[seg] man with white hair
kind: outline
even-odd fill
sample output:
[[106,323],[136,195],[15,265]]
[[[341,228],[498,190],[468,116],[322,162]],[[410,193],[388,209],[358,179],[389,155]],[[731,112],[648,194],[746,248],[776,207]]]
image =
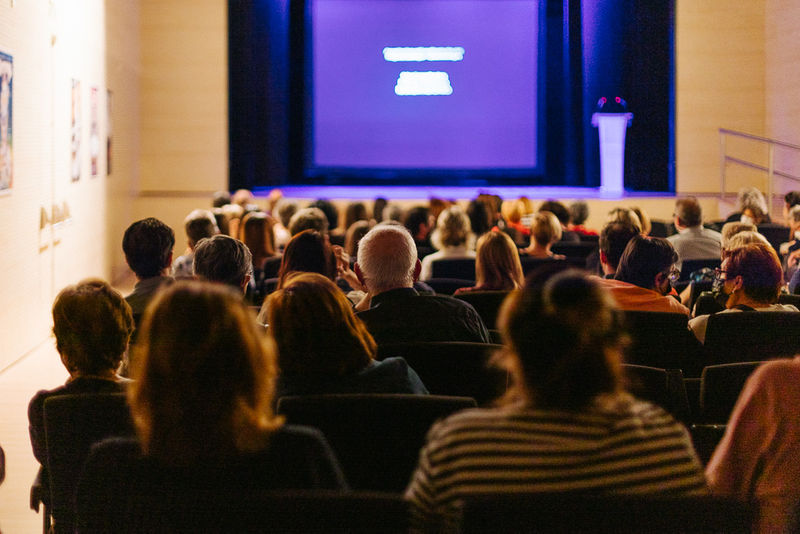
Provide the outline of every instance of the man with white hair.
[[463,301],[448,296],[436,295],[420,295],[413,287],[421,268],[413,238],[404,227],[397,225],[385,225],[381,224],[372,229],[359,243],[357,262],[355,266],[355,274],[367,290],[371,308],[357,313],[379,345],[391,343],[418,341],[452,341],[489,342],[489,334],[480,317],[472,306]]

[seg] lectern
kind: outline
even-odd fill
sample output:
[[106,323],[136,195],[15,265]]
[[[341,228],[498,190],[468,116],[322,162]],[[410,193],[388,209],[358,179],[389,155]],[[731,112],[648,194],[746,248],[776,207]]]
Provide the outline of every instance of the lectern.
[[592,125],[599,129],[600,156],[601,168],[601,184],[600,191],[602,196],[621,196],[624,192],[624,159],[626,131],[633,118],[633,114],[628,112],[600,112],[592,114]]

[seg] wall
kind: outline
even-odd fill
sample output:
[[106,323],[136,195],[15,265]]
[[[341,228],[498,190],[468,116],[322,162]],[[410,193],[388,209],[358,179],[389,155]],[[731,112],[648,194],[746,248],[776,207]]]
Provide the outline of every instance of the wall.
[[[0,3],[0,50],[14,55],[12,130],[14,182],[10,194],[0,197],[0,324],[0,371],[48,338],[49,309],[59,288],[88,276],[109,277],[108,231],[109,205],[107,197],[130,189],[129,183],[136,172],[138,128],[136,111],[138,67],[138,35],[124,30],[133,22],[135,28],[139,13],[134,0],[84,0],[77,2],[36,0]],[[72,78],[81,81],[81,178],[73,183],[70,178],[71,110]],[[105,176],[106,86],[117,92],[114,109],[117,170],[111,178]],[[98,87],[99,136],[101,141],[98,176],[91,177],[89,153],[90,87]],[[53,205],[66,206],[71,216],[59,224],[52,224]],[[117,33],[113,39],[105,40],[107,19]],[[52,221],[40,229],[40,214],[43,210]],[[106,58],[116,58],[114,70],[107,71]]]
[[[720,176],[718,128],[723,127],[758,135],[765,134],[765,113],[767,88],[765,82],[765,0],[749,0],[745,2],[731,2],[727,0],[676,0],[675,48],[676,60],[675,82],[676,86],[676,191],[680,193],[719,191]],[[762,175],[729,166],[728,190],[735,191],[742,186],[763,183]],[[732,142],[730,148],[734,154],[759,158],[764,163],[765,150]],[[784,0],[787,5],[792,1]]]
[[[800,99],[797,94],[800,83],[800,4],[793,0],[767,0],[766,5],[765,37],[766,59],[765,65],[766,75],[766,136],[800,146]],[[781,149],[776,150],[776,168],[787,172],[800,177],[800,151]],[[778,191],[800,190],[800,183],[787,181],[780,184]]]

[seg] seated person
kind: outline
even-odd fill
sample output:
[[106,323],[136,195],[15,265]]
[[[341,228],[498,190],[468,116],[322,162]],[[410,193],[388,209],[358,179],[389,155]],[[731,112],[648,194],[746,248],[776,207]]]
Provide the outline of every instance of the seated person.
[[622,222],[609,222],[604,225],[599,236],[598,249],[599,253],[598,262],[604,278],[610,279],[614,278],[622,255],[631,239],[640,233],[636,226]]
[[524,289],[511,295],[499,320],[507,348],[500,363],[511,372],[512,386],[497,408],[464,410],[432,426],[406,495],[411,504],[413,525],[426,532],[450,531],[457,522],[462,499],[474,494],[528,492],[569,492],[686,495],[706,493],[704,476],[687,430],[661,408],[634,398],[624,390],[621,363],[623,338],[611,298],[598,284],[600,280],[570,269],[542,281],[530,276]]
[[713,494],[735,498],[745,502],[755,501],[758,509],[756,525],[752,532],[796,532],[799,525],[797,505],[800,499],[800,428],[796,410],[797,401],[800,397],[800,356],[791,360],[777,360],[762,365],[748,379],[735,406],[723,437],[706,468],[707,481]]
[[92,393],[123,393],[129,380],[119,376],[118,372],[133,329],[133,320],[130,307],[120,293],[104,281],[97,279],[86,279],[75,285],[66,286],[57,296],[53,306],[53,331],[61,361],[70,375],[65,385],[48,391],[39,391],[31,400],[28,408],[29,430],[34,456],[44,466],[47,462],[43,407],[45,399],[58,395]]
[[494,291],[498,290],[509,291],[522,287],[524,278],[517,248],[512,239],[506,233],[496,230],[483,234],[478,240],[476,262],[476,285],[472,287],[461,288],[457,290],[455,294],[477,291]]
[[520,250],[520,254],[536,258],[566,259],[564,255],[556,255],[550,250],[553,244],[561,241],[563,231],[560,223],[555,215],[548,211],[540,211],[533,215],[531,226],[531,243],[529,247]]
[[589,215],[589,211],[588,202],[581,200],[577,200],[568,205],[569,219],[568,230],[578,233],[579,235],[590,236],[597,236],[598,232],[586,227],[585,223]]
[[619,262],[614,279],[600,279],[599,283],[609,291],[620,309],[635,311],[651,311],[690,314],[689,310],[670,294],[674,291],[671,284],[680,277],[680,272],[674,268],[679,256],[667,239],[635,235],[628,243]]
[[174,260],[172,264],[172,276],[180,278],[187,278],[193,276],[193,266],[194,250],[196,245],[201,239],[210,237],[219,233],[215,217],[210,211],[197,209],[192,211],[184,220],[184,225],[187,238],[188,251]]
[[[762,243],[752,243],[729,251],[717,273],[716,301],[726,309],[718,313],[742,311],[798,311],[795,306],[777,303],[783,284],[783,275],[779,259],[772,246]],[[699,341],[704,342],[709,315],[701,315],[689,321],[689,327]]]
[[252,279],[253,267],[252,256],[247,246],[239,240],[229,236],[219,234],[202,240],[196,245],[193,269],[196,277],[209,282],[225,284],[238,289],[244,294],[247,290]]
[[426,281],[433,277],[432,265],[435,260],[449,258],[475,258],[474,244],[475,239],[468,216],[459,206],[453,205],[441,212],[437,220],[437,224],[431,236],[431,242],[438,251],[423,258],[421,265],[420,280]]
[[167,500],[173,494],[207,496],[237,492],[244,495],[261,490],[319,488],[342,489],[346,487],[340,469],[322,434],[315,429],[285,425],[272,411],[272,383],[276,373],[275,354],[241,299],[241,293],[226,285],[182,280],[159,295],[146,312],[135,357],[129,399],[137,438],[110,438],[93,447],[77,489],[77,510],[79,522],[87,532],[116,530],[106,525],[139,496]]
[[377,346],[361,320],[356,317],[348,300],[335,284],[319,273],[295,273],[288,278],[283,288],[268,296],[268,333],[276,344],[280,371],[275,396],[336,393],[395,393],[428,394],[426,389],[417,375],[402,358],[388,358],[382,361],[374,360]]
[[694,197],[679,198],[675,203],[673,223],[678,233],[667,238],[676,250],[681,263],[688,260],[696,260],[715,259],[720,256],[722,235],[718,232],[703,227],[702,208],[698,200]]
[[559,201],[553,200],[547,200],[540,205],[538,209],[539,212],[546,211],[554,214],[559,222],[562,231],[559,240],[565,242],[580,242],[580,235],[576,232],[568,229],[570,218],[570,214],[568,209],[564,204]]
[[131,294],[125,297],[135,318],[139,317],[144,311],[149,302],[161,288],[162,284],[172,283],[173,278],[168,275],[172,262],[175,239],[173,230],[160,220],[151,217],[132,223],[126,230],[123,237],[122,246],[127,264],[135,275],[137,281]]
[[378,344],[418,341],[440,341],[489,342],[489,334],[481,318],[472,306],[461,300],[441,295],[421,295],[414,288],[414,282],[418,278],[421,267],[412,236],[402,226],[381,224],[374,227],[360,242],[354,273],[368,292],[360,303],[358,316],[366,325],[368,330]]

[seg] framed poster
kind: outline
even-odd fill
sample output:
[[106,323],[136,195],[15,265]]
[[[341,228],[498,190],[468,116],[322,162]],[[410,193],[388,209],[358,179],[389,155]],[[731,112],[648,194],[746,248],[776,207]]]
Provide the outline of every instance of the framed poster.
[[13,98],[13,57],[9,54],[0,51],[0,193],[10,192],[13,182],[13,148],[12,125]]
[[70,174],[73,182],[78,181],[81,175],[81,82],[76,79],[72,79],[71,98],[71,157]]
[[99,173],[98,167],[100,152],[100,141],[98,117],[99,112],[98,107],[99,90],[96,86],[90,88],[90,137],[89,144],[91,176],[96,177]]

